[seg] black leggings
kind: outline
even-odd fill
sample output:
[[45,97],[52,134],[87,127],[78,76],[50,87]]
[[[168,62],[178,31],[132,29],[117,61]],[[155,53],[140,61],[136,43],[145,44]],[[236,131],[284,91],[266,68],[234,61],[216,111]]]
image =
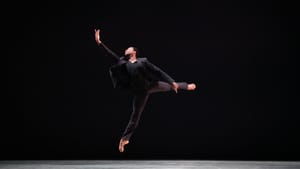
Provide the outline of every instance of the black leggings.
[[[165,82],[159,81],[152,86],[146,92],[142,92],[138,94],[135,94],[133,101],[133,110],[131,115],[130,120],[124,132],[123,131],[122,139],[124,139],[129,140],[132,135],[134,131],[137,127],[140,119],[140,117],[147,101],[151,93],[160,92],[164,92],[173,90],[172,86]],[[178,82],[177,84],[179,85],[178,89],[185,90],[187,90],[187,85],[189,85],[185,82]]]

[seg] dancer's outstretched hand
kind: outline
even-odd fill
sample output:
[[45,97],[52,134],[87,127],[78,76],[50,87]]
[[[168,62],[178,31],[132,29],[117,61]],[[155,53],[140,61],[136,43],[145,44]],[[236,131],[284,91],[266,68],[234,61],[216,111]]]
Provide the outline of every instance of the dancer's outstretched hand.
[[95,29],[95,39],[97,44],[100,45],[101,44],[100,35],[100,29]]
[[172,85],[173,90],[174,90],[177,94],[178,90],[179,85],[175,82],[173,82]]

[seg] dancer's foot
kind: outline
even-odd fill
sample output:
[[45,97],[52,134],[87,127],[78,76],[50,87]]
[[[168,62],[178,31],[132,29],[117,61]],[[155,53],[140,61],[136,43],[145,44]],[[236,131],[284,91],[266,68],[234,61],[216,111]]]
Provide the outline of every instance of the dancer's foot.
[[193,83],[189,84],[188,83],[187,90],[195,90],[196,89],[196,85]]
[[125,139],[122,138],[120,141],[119,146],[119,150],[121,153],[124,152],[124,146],[129,143],[129,141]]

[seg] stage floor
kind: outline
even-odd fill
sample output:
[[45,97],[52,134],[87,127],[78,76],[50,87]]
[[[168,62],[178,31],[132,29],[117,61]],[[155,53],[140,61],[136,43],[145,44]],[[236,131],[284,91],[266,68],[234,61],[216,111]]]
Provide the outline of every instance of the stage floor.
[[0,161],[0,169],[300,169],[300,162],[292,161],[287,162],[275,161],[212,161],[190,160],[85,160],[87,161],[81,160],[59,161],[54,160],[44,161],[46,160],[40,161]]

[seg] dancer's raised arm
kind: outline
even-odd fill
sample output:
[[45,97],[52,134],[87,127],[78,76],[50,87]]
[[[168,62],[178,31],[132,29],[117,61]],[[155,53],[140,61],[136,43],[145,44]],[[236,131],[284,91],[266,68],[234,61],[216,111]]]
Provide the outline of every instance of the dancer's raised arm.
[[119,60],[120,58],[117,54],[107,47],[100,39],[100,29],[95,29],[95,40],[99,47],[100,46],[102,45],[107,52],[112,55],[115,59]]

